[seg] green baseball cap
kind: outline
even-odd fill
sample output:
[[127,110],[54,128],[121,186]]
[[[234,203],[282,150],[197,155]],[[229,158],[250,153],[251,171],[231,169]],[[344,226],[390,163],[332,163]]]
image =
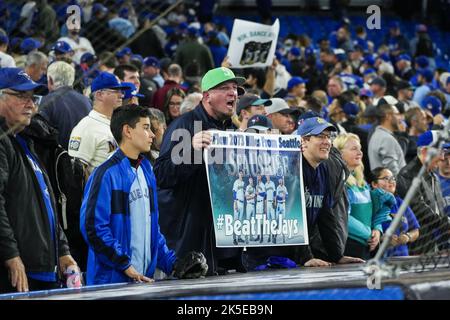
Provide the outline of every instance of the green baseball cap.
[[207,91],[225,82],[229,81],[233,81],[237,83],[237,85],[242,85],[246,79],[242,77],[236,77],[234,73],[230,69],[223,67],[213,69],[209,70],[202,78],[201,86],[202,92]]

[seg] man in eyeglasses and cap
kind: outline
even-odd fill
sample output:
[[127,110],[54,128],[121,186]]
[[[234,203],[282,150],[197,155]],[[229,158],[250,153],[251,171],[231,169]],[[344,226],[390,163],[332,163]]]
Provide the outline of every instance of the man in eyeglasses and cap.
[[199,105],[193,110],[182,115],[174,120],[165,133],[161,147],[160,155],[153,166],[157,180],[161,231],[166,237],[168,246],[182,256],[192,250],[200,251],[205,255],[209,268],[208,275],[225,274],[229,268],[244,272],[241,259],[241,249],[220,249],[215,246],[215,238],[206,172],[202,157],[202,151],[211,144],[212,136],[207,130],[226,130],[229,126],[237,104],[238,86],[244,84],[245,78],[236,77],[230,69],[223,67],[209,70],[202,79],[201,86],[203,93],[203,97]]
[[77,268],[76,263],[70,254],[66,237],[58,222],[55,199],[48,176],[35,152],[31,141],[22,133],[25,128],[30,125],[32,116],[37,110],[33,93],[40,85],[34,82],[25,72],[18,68],[1,68],[0,73],[0,233],[0,292],[5,292],[53,289],[58,287],[58,271],[61,275],[70,266]]

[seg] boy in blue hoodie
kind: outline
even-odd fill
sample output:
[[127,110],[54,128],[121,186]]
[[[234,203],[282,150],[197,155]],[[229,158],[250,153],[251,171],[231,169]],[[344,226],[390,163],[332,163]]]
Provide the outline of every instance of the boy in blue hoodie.
[[177,269],[175,252],[167,248],[165,237],[161,234],[158,222],[158,206],[156,190],[156,180],[150,163],[141,153],[149,152],[154,136],[151,127],[148,109],[135,105],[127,105],[114,110],[111,121],[111,131],[120,148],[107,160],[94,170],[87,183],[81,210],[80,225],[82,234],[88,244],[89,250],[87,272],[87,285],[126,282],[151,282],[156,266],[168,275]]

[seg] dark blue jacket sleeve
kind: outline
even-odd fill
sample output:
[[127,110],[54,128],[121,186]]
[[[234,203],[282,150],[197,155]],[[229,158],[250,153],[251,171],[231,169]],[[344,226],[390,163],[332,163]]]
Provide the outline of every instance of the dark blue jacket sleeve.
[[194,151],[192,147],[192,139],[193,135],[190,129],[189,121],[192,118],[186,117],[174,123],[168,128],[164,135],[159,157],[156,160],[154,167],[154,172],[157,179],[158,186],[161,188],[171,188],[193,177],[198,170],[205,166],[201,164],[194,164]]

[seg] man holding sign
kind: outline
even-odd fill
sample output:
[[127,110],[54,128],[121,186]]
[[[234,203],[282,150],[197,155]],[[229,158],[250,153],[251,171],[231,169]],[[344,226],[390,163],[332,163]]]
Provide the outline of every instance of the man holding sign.
[[202,79],[201,85],[203,96],[201,103],[193,110],[174,120],[164,136],[159,157],[156,161],[154,169],[158,184],[158,194],[161,230],[166,236],[168,246],[174,249],[182,256],[191,251],[200,251],[205,255],[209,267],[208,275],[224,274],[229,269],[235,269],[239,271],[246,271],[242,265],[241,256],[242,249],[218,249],[215,245],[215,238],[212,212],[205,166],[203,162],[202,150],[210,145],[212,140],[211,134],[206,129],[225,130],[236,107],[238,92],[238,85],[242,85],[246,79],[237,76],[228,68],[220,67],[208,71]]

